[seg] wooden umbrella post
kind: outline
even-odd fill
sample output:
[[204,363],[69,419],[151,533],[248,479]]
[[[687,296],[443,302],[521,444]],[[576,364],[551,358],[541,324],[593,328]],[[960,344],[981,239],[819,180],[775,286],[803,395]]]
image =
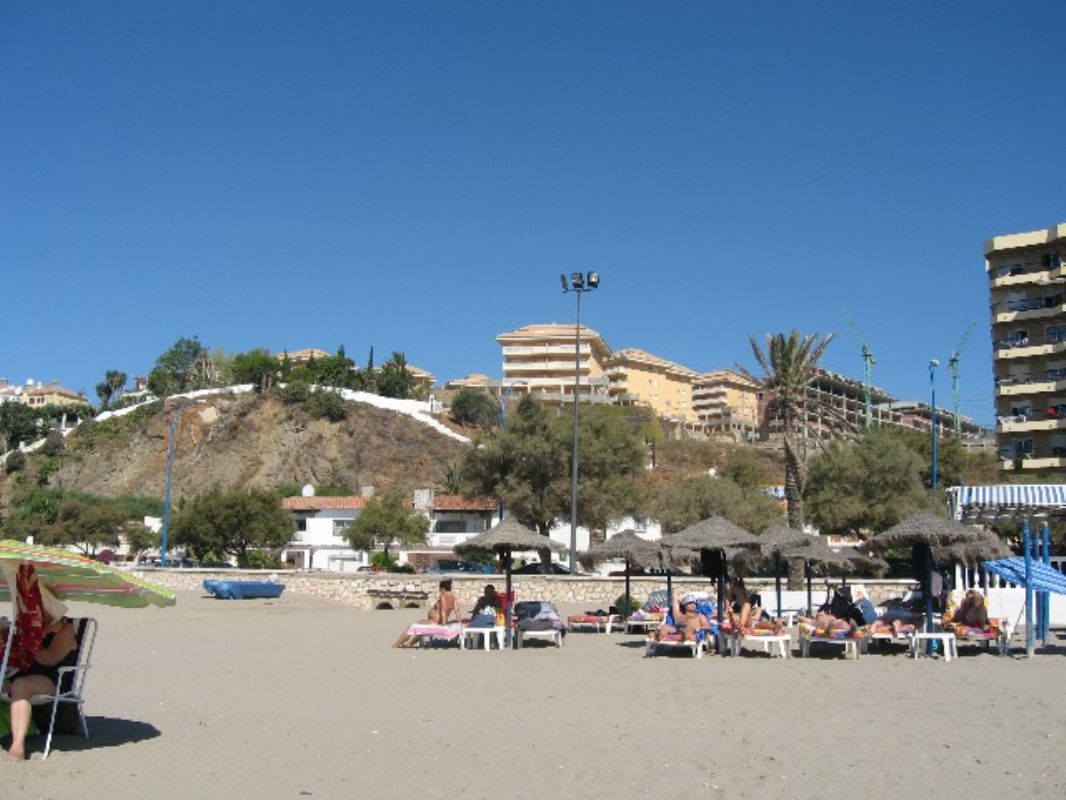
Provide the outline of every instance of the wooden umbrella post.
[[511,550],[508,548],[502,551],[501,556],[505,572],[505,591],[506,593],[504,615],[505,613],[506,639],[508,644],[512,649],[514,646],[513,640],[512,619],[512,557]]

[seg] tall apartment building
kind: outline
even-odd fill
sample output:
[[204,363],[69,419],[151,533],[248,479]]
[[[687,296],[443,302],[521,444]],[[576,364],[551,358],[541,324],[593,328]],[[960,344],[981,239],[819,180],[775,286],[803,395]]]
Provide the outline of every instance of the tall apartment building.
[[501,345],[503,357],[503,381],[506,391],[516,394],[532,393],[547,401],[568,402],[573,400],[576,366],[580,377],[579,400],[603,403],[609,403],[607,367],[610,349],[598,332],[584,326],[580,329],[580,350],[576,352],[576,333],[574,324],[528,324],[516,330],[498,335],[497,342]]
[[985,265],[990,291],[996,416],[996,439],[1001,471],[1022,470],[1028,474],[1048,475],[1066,472],[1066,222],[1047,229],[995,237],[985,244]]
[[722,436],[739,441],[752,441],[757,435],[760,420],[759,389],[755,383],[734,370],[719,370],[698,375],[692,385],[692,401],[693,411],[703,430],[713,436]]
[[612,402],[619,405],[643,405],[652,409],[657,416],[677,425],[693,423],[697,418],[693,405],[693,386],[698,374],[691,369],[635,348],[629,348],[613,352],[607,360],[608,392]]

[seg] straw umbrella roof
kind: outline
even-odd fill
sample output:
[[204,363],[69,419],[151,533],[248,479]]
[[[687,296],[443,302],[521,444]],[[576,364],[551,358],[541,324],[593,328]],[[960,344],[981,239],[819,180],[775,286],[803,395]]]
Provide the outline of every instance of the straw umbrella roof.
[[994,532],[975,528],[976,540],[937,547],[932,548],[934,560],[941,564],[953,563],[972,564],[982,561],[1008,557],[1013,554],[1010,550]]
[[595,563],[614,560],[626,560],[632,565],[642,567],[654,567],[666,565],[669,561],[669,552],[656,541],[644,539],[631,530],[624,530],[603,542],[593,545],[581,556],[584,563]]
[[926,545],[930,547],[942,547],[959,544],[976,542],[980,538],[976,529],[930,512],[920,512],[867,541],[867,545],[871,550],[878,551],[909,548],[915,545]]
[[879,558],[869,556],[851,549],[844,549],[838,552],[829,547],[820,536],[810,536],[811,542],[784,550],[781,555],[786,558],[801,558],[811,563],[813,571],[819,574],[851,574],[862,570],[883,571],[887,568],[887,564]]
[[769,527],[759,536],[760,546],[764,553],[771,556],[775,554],[782,555],[787,551],[805,547],[815,541],[820,541],[819,537],[808,534],[800,530],[780,524],[774,524]]
[[499,552],[549,549],[562,553],[566,548],[559,544],[510,518],[508,518],[487,531],[470,538],[454,547],[454,551],[460,555],[472,552],[494,551]]
[[716,516],[700,521],[679,532],[663,536],[663,542],[667,547],[694,550],[713,550],[731,548],[757,548],[761,542],[758,537],[720,516]]

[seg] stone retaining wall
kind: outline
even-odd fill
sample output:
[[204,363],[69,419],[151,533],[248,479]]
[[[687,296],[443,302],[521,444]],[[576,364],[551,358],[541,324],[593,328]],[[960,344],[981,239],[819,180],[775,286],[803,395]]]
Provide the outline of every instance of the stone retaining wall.
[[[401,600],[370,596],[369,590],[426,592],[432,603],[442,576],[419,574],[341,574],[337,573],[252,570],[137,569],[134,574],[172,590],[200,590],[204,580],[264,580],[273,576],[286,585],[286,591],[314,596],[347,604],[357,608],[371,610],[386,601],[393,609],[401,606]],[[620,577],[579,577],[522,575],[512,578],[518,599],[543,599],[559,604],[571,604],[593,609],[607,609],[625,590],[625,579]],[[489,582],[502,592],[506,583],[503,575],[464,575],[448,575],[453,581],[453,590],[464,609],[471,607]],[[876,604],[917,587],[914,581],[897,580],[862,580]],[[665,587],[664,579],[657,577],[633,577],[630,591],[637,600],[644,600],[652,590]],[[687,578],[674,579],[673,586],[679,591],[712,591],[711,583],[707,578]],[[773,579],[755,579],[746,580],[749,590],[762,592],[767,600],[773,591]],[[814,601],[818,604],[825,596],[825,580],[816,580],[813,586]]]

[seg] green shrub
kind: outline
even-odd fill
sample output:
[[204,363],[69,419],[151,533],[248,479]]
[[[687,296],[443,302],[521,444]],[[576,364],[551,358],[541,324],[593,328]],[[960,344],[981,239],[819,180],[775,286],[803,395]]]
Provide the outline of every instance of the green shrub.
[[247,553],[244,564],[238,565],[250,569],[279,569],[282,565],[279,557],[276,553],[254,550],[252,550]]
[[279,392],[280,397],[283,402],[289,404],[301,404],[306,403],[311,395],[309,384],[306,381],[295,379],[288,382]]
[[456,394],[451,403],[451,415],[453,419],[461,424],[472,424],[487,430],[495,426],[498,420],[499,408],[494,400],[482,393],[469,389],[463,389]]
[[5,465],[5,470],[8,475],[24,469],[27,462],[25,454],[19,450],[14,450],[7,457]]
[[626,605],[626,596],[623,592],[615,601],[614,606],[619,614],[625,615],[629,615],[641,608],[643,601],[635,595],[631,595],[631,601],[629,606]]
[[384,552],[376,552],[371,555],[371,565],[381,568],[386,571],[393,571],[397,564],[396,559]]
[[341,396],[334,392],[320,389],[309,396],[303,405],[308,414],[317,419],[325,418],[333,422],[339,422],[347,417],[347,404]]
[[44,455],[52,457],[61,455],[65,449],[65,442],[63,434],[56,430],[49,432],[41,449],[41,451]]

